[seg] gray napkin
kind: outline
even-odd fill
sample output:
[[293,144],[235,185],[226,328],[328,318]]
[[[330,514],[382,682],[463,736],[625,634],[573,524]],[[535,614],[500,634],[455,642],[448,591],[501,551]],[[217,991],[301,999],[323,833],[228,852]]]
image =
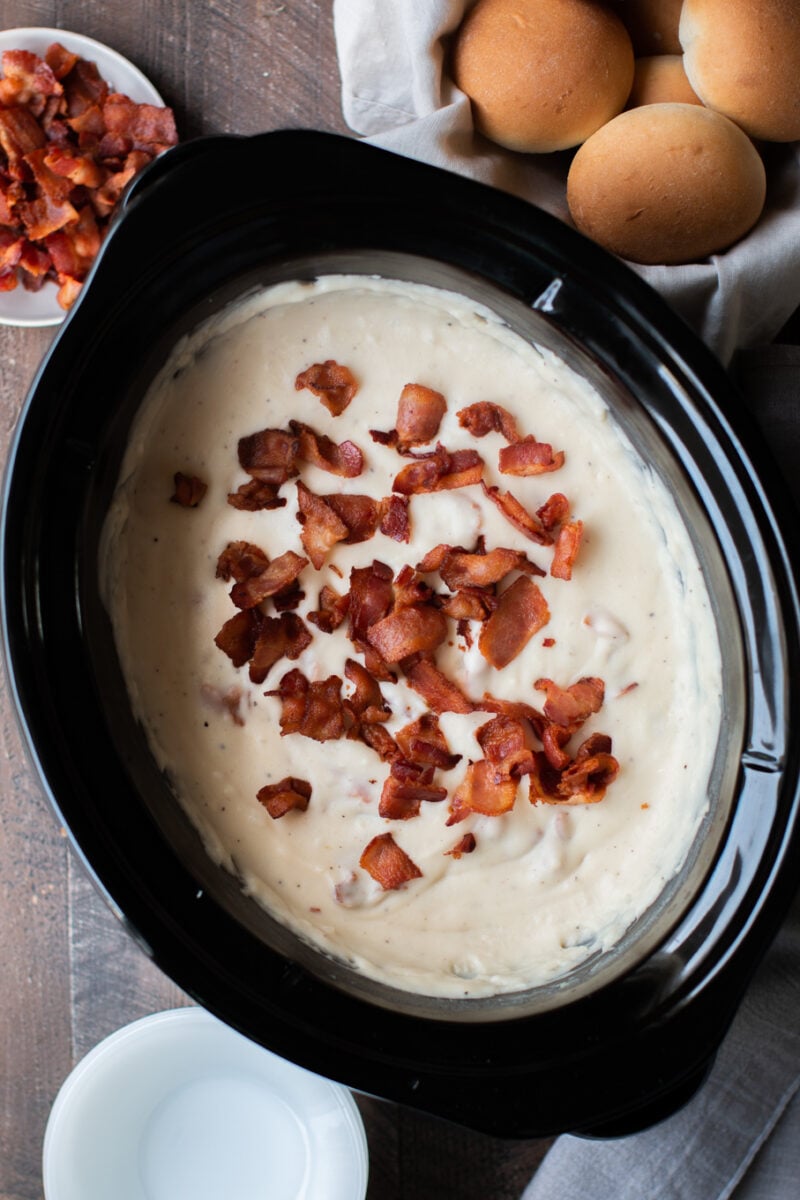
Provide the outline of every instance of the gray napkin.
[[[334,0],[334,23],[342,84],[342,110],[349,126],[373,144],[480,180],[532,201],[568,222],[564,185],[571,155],[522,155],[496,147],[475,133],[469,101],[454,85],[447,72],[447,41],[473,0]],[[737,349],[770,342],[800,304],[800,143],[764,147],[770,184],[766,208],[756,228],[736,246],[699,264],[633,267],[669,301],[727,364]]]

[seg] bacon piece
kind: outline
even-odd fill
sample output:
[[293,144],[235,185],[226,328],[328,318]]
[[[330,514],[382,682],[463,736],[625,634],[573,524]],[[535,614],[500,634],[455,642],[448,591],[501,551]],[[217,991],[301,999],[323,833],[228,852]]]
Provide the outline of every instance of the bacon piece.
[[543,706],[544,715],[547,720],[574,732],[593,714],[599,711],[603,703],[605,687],[603,680],[596,677],[584,677],[565,689],[556,684],[549,678],[540,678],[534,684],[535,689],[546,693],[547,698]]
[[501,493],[497,486],[487,486],[482,479],[481,484],[485,495],[499,510],[506,519],[518,530],[531,540],[541,545],[550,545],[553,541],[552,535],[544,526],[538,514],[533,515],[509,492]]
[[409,542],[410,536],[409,501],[408,496],[392,495],[380,501],[380,532],[398,542]]
[[454,847],[444,853],[456,859],[460,859],[465,854],[473,853],[476,848],[477,842],[474,833],[467,832]]
[[340,415],[350,403],[358,389],[357,381],[350,369],[339,364],[334,360],[327,360],[323,363],[314,364],[296,377],[295,384],[296,391],[307,388],[315,394],[334,417]]
[[348,538],[348,528],[324,499],[311,492],[302,482],[297,481],[297,490],[299,511],[296,517],[302,526],[301,541],[306,552],[314,567],[318,570],[323,566],[326,557],[333,545]]
[[34,115],[22,106],[0,107],[0,147],[4,152],[7,160],[6,171],[11,178],[24,181],[30,177],[30,173],[24,162],[27,155],[44,145],[46,140],[45,135]]
[[548,760],[544,751],[534,754],[535,768],[530,774],[530,791],[529,796],[531,803],[539,803],[572,805],[596,803],[603,799],[607,789],[619,773],[619,763],[611,753],[611,739],[605,734],[593,734],[582,743],[571,763],[561,770],[555,768]]
[[253,479],[279,487],[290,478],[298,474],[296,463],[300,447],[299,436],[282,429],[264,429],[241,438],[238,443],[238,458],[240,465]]
[[375,440],[397,445],[398,450],[402,453],[410,447],[428,443],[437,435],[441,421],[446,411],[447,405],[444,397],[441,393],[418,383],[412,383],[404,385],[399,401],[395,428],[389,435],[380,435],[378,431],[370,431]]
[[289,586],[300,573],[309,560],[290,551],[286,552],[273,560],[259,572],[235,583],[230,593],[233,604],[242,609],[253,607]]
[[565,580],[570,580],[572,576],[572,569],[581,543],[583,532],[583,521],[574,521],[562,524],[556,539],[554,553],[550,569],[551,576]]
[[547,722],[540,710],[523,701],[512,701],[495,697],[486,691],[481,701],[474,706],[476,711],[485,711],[511,717],[530,724],[534,731],[540,739]]
[[474,620],[484,622],[497,606],[498,600],[493,590],[477,588],[462,588],[452,595],[436,600],[442,612],[460,622]]
[[441,543],[433,547],[416,566],[417,570],[424,573],[438,571],[448,555],[454,548],[447,544]]
[[195,475],[187,475],[181,472],[176,472],[174,476],[174,492],[170,499],[175,503],[183,507],[196,507],[200,503],[207,491],[207,484]]
[[75,66],[79,60],[79,55],[69,51],[57,41],[49,45],[43,57],[57,79],[62,80]]
[[302,460],[330,473],[347,478],[357,477],[363,470],[364,460],[362,451],[356,444],[348,440],[338,444],[325,435],[317,433],[312,427],[292,419],[288,425],[298,440],[297,457]]
[[500,595],[497,607],[482,627],[479,640],[479,649],[484,658],[495,668],[502,669],[518,655],[533,635],[539,631],[551,618],[546,600],[536,583],[525,576],[520,576]]
[[228,544],[218,557],[216,572],[216,577],[226,582],[232,578],[238,583],[243,583],[251,577],[260,573],[267,567],[269,561],[263,550],[255,544],[244,541],[235,541]]
[[330,586],[324,585],[320,592],[317,610],[306,614],[306,619],[319,628],[322,632],[331,633],[342,624],[347,614],[349,606],[349,596],[341,596]]
[[483,459],[474,450],[468,449],[449,452],[440,442],[434,451],[424,455],[414,456],[414,461],[400,470],[393,483],[393,491],[407,495],[454,489],[478,483],[482,477]]
[[566,495],[558,492],[551,495],[537,511],[537,516],[541,522],[544,529],[551,533],[569,517],[570,505]]
[[492,763],[506,775],[517,777],[529,765],[532,753],[526,742],[524,725],[520,719],[504,714],[499,714],[476,731],[476,738],[483,751],[485,759]]
[[214,639],[216,646],[229,657],[236,668],[240,668],[251,659],[260,630],[265,619],[259,609],[240,610],[224,624]]
[[336,740],[346,733],[346,711],[341,694],[342,679],[335,674],[322,681],[310,682],[296,667],[283,676],[277,689],[267,691],[265,695],[278,697],[283,704],[280,718],[281,736],[298,733],[318,741]]
[[454,682],[447,678],[430,660],[420,657],[403,664],[403,671],[410,686],[421,695],[433,712],[440,714],[444,712],[468,713],[474,711],[475,705],[463,693]]
[[307,781],[291,777],[286,777],[277,784],[266,785],[258,791],[257,798],[274,820],[286,815],[290,810],[305,811],[308,806],[312,791],[311,785]]
[[406,564],[400,570],[394,581],[394,606],[395,610],[410,606],[417,606],[427,604],[436,596],[433,590],[415,570],[410,565]]
[[413,722],[405,726],[396,733],[396,741],[405,759],[414,763],[432,766],[445,771],[450,770],[460,761],[461,755],[451,753],[445,737],[440,728],[437,714],[426,712]]
[[124,138],[128,150],[144,151],[154,156],[176,143],[178,139],[172,109],[145,103],[136,103],[127,96],[119,93],[111,93],[102,104],[103,117],[108,135],[117,135]]
[[571,738],[573,730],[569,727],[565,727],[552,722],[546,724],[540,734],[542,742],[543,750],[551,766],[560,771],[564,770],[569,765],[571,758],[565,747]]
[[373,724],[387,721],[391,714],[391,709],[384,699],[379,683],[362,664],[355,660],[348,658],[345,664],[345,675],[354,686],[354,690],[349,698],[349,703],[355,716],[362,724]]
[[36,108],[40,107],[33,102],[37,99],[49,96],[62,96],[63,90],[48,62],[42,59],[32,52],[24,49],[13,49],[2,52],[3,77],[0,81],[0,103],[7,105],[26,106]]
[[249,677],[254,684],[261,684],[266,678],[273,665],[283,657],[293,660],[297,659],[312,641],[312,635],[301,618],[293,612],[282,612],[278,618],[262,617],[250,659]]
[[517,570],[530,574],[543,572],[520,551],[502,547],[498,547],[486,553],[470,553],[457,548],[449,550],[439,568],[439,574],[452,592],[463,588],[488,587],[503,580],[510,571]]
[[394,664],[416,653],[431,653],[447,638],[447,623],[443,614],[437,609],[427,605],[421,606],[409,605],[391,613],[368,629],[367,640],[378,652],[386,663]]
[[380,519],[381,503],[366,495],[343,493],[325,494],[321,497],[348,529],[348,536],[342,540],[347,544],[355,544],[367,540],[375,534]]
[[[384,762],[393,762],[401,755],[396,742],[382,724],[377,723],[367,724],[361,723],[358,727],[356,736],[379,755]],[[353,737],[353,731],[348,735]]]
[[447,826],[457,824],[473,813],[489,816],[498,816],[513,810],[518,789],[518,780],[508,775],[496,765],[484,758],[468,765],[464,778],[452,796]]
[[279,485],[259,480],[254,478],[239,486],[236,492],[227,494],[227,502],[234,508],[244,511],[258,511],[274,509],[285,506],[287,502],[285,498],[278,495]]
[[408,762],[402,758],[392,762],[389,777],[384,781],[379,807],[379,815],[384,818],[406,820],[418,815],[423,802],[437,803],[447,799],[447,788],[432,785],[434,768]]
[[538,442],[534,437],[528,436],[513,444],[502,448],[499,453],[499,468],[501,473],[517,476],[531,476],[554,471],[562,467],[566,457],[563,451],[554,452],[551,444]]
[[370,567],[352,568],[350,576],[349,609],[349,635],[352,641],[362,643],[366,641],[368,630],[386,616],[393,606],[394,594],[392,585],[393,573],[391,568],[374,559]]
[[499,432],[509,443],[515,443],[521,440],[514,417],[502,406],[493,402],[479,401],[461,410],[457,414],[460,425],[468,430],[474,437],[481,438],[492,432]]
[[365,848],[360,858],[360,866],[378,882],[384,890],[395,890],[411,880],[422,877],[422,873],[416,865],[395,841],[391,833],[385,833],[372,839]]

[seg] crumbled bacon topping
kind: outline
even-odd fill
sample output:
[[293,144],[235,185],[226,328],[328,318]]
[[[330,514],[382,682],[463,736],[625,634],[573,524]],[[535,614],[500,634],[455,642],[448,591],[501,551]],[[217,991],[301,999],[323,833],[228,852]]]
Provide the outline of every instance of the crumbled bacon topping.
[[207,492],[207,484],[197,476],[176,472],[174,476],[174,490],[171,501],[183,507],[197,507]]
[[266,599],[288,588],[294,581],[308,562],[307,558],[302,557],[291,551],[287,551],[261,569],[235,582],[230,594],[235,606],[242,609],[254,607]]
[[393,483],[393,491],[406,495],[418,494],[464,487],[481,482],[484,461],[476,451],[469,449],[457,450],[451,453],[440,442],[434,451],[427,454],[413,455],[414,460],[400,470]]
[[394,664],[416,653],[433,653],[447,636],[447,620],[439,609],[426,605],[408,605],[391,613],[370,627],[367,633],[367,640],[380,655],[385,663]]
[[350,600],[349,595],[341,596],[332,588],[328,585],[324,585],[320,591],[317,610],[307,613],[307,620],[317,626],[322,632],[331,633],[341,625],[347,616]]
[[514,417],[502,406],[492,402],[482,401],[473,404],[457,413],[459,424],[477,438],[481,438],[492,432],[498,432],[510,443],[518,442],[520,437]]
[[303,547],[314,567],[318,570],[322,567],[329,551],[336,543],[344,541],[348,536],[348,527],[336,514],[323,498],[310,491],[303,482],[298,481],[297,485],[298,509],[297,518],[302,527],[300,536]]
[[396,733],[396,741],[405,759],[414,763],[435,767],[444,771],[452,770],[461,759],[461,755],[451,753],[445,737],[439,726],[438,716],[431,712],[426,712],[413,722],[405,726]]
[[560,469],[566,459],[563,451],[553,451],[552,445],[538,441],[535,437],[528,436],[515,443],[502,448],[499,453],[499,468],[501,473],[517,476],[531,476],[554,471]]
[[426,802],[435,803],[444,801],[447,797],[447,788],[433,784],[434,767],[410,763],[402,759],[396,759],[391,763],[390,774],[384,783],[379,805],[379,816],[389,819],[408,820],[418,815],[422,804]]
[[415,658],[402,664],[407,683],[423,697],[431,711],[438,714],[446,712],[467,713],[474,711],[475,705],[461,690],[458,686],[436,667],[434,663],[423,657]]
[[528,642],[551,618],[546,599],[536,583],[522,574],[500,596],[496,608],[482,627],[478,644],[483,657],[495,668],[502,669],[518,655]]
[[341,415],[350,403],[358,390],[358,384],[351,370],[347,367],[339,364],[334,360],[327,360],[323,363],[314,364],[298,375],[295,381],[295,390],[309,389],[317,396],[333,416]]
[[583,532],[583,521],[572,521],[562,525],[556,538],[554,553],[549,573],[554,577],[565,580],[570,580],[572,576],[572,570],[581,543]]
[[430,443],[437,434],[447,407],[446,400],[442,394],[417,382],[404,385],[399,401],[395,429],[387,433],[370,430],[373,440],[388,445],[395,445],[402,454],[410,447]]
[[273,819],[279,819],[292,810],[305,811],[308,806],[312,790],[311,785],[307,781],[291,777],[286,777],[277,784],[266,785],[258,791],[257,798]]
[[459,841],[456,845],[449,850],[443,852],[455,859],[459,859],[465,854],[473,853],[476,848],[477,842],[474,833],[467,832]]
[[378,882],[384,890],[395,890],[411,880],[422,877],[422,873],[416,865],[395,841],[392,833],[385,833],[372,839],[365,848],[360,858],[360,866]]
[[284,611],[276,618],[263,616],[250,658],[249,675],[252,682],[256,684],[263,683],[272,666],[283,657],[293,660],[297,659],[311,643],[312,635],[301,618],[296,613]]
[[347,478],[354,478],[362,473],[364,462],[363,453],[354,442],[346,440],[338,444],[325,435],[317,432],[308,425],[293,420],[289,422],[290,428],[297,437],[298,443],[297,458],[330,473]]
[[393,494],[380,502],[380,531],[386,536],[398,542],[408,542],[410,537],[409,500],[407,496]]
[[548,721],[574,731],[602,707],[605,690],[604,681],[596,677],[585,677],[566,688],[561,687],[548,678],[540,678],[533,684],[536,690],[545,692],[547,697],[543,707],[544,715]]
[[0,80],[0,291],[11,291],[20,283],[26,290],[37,291],[50,279],[58,282],[57,302],[67,310],[75,300],[103,241],[112,212],[125,186],[151,160],[178,141],[172,110],[135,102],[120,93],[112,93],[94,65],[53,42],[42,58],[27,50],[7,50],[2,55],[3,76]]
[[552,535],[539,514],[532,514],[509,492],[501,493],[497,486],[487,486],[484,481],[481,481],[484,494],[499,510],[506,519],[518,530],[531,540],[541,545],[550,545],[553,541]]
[[318,741],[334,740],[343,736],[346,731],[346,710],[341,693],[342,679],[334,674],[325,680],[310,682],[300,670],[294,669],[283,676],[277,688],[266,692],[266,696],[277,696],[282,704],[280,723],[282,736],[298,733]]
[[606,791],[619,772],[619,763],[611,753],[611,739],[603,734],[593,734],[583,742],[576,752],[575,757],[561,768],[554,767],[543,750],[534,754],[535,767],[530,773],[530,803],[540,803],[571,805],[596,803],[603,799]]

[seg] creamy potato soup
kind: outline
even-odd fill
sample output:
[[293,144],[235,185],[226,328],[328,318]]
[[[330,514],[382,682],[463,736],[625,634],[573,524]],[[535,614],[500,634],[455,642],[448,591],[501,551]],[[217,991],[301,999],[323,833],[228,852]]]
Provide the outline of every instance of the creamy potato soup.
[[721,653],[707,591],[688,533],[666,488],[634,450],[593,387],[549,351],[527,343],[489,311],[458,295],[412,284],[362,277],[332,276],[271,287],[234,305],[180,343],[153,384],[132,431],[103,536],[101,582],[132,704],[155,757],[208,849],[272,915],[314,946],[382,982],[440,998],[483,997],[547,983],[615,944],[681,867],[708,805],[708,782],[720,727]]

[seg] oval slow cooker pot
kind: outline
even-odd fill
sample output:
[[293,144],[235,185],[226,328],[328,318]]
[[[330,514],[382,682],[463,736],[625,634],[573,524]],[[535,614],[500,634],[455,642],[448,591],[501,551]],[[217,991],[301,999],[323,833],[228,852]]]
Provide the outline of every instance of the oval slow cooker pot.
[[[630,1132],[674,1111],[701,1083],[757,963],[786,912],[800,877],[800,742],[789,733],[799,727],[800,615],[794,568],[783,535],[791,511],[760,441],[720,365],[670,309],[626,267],[544,212],[477,184],[334,135],[284,131],[247,138],[206,138],[166,153],[133,185],[78,302],[38,373],[22,417],[7,476],[3,520],[3,629],[14,697],[32,755],[51,802],[99,889],[155,962],[201,1004],[241,1031],[289,1059],[357,1089],[504,1136],[542,1136],[567,1130],[602,1136]],[[393,275],[467,292],[501,313],[523,333],[554,348],[609,396],[634,440],[674,489],[709,579],[724,651],[726,711],[714,803],[686,868],[617,951],[580,975],[524,996],[492,1002],[434,1002],[373,987],[281,931],[205,854],[150,757],[129,706],[97,585],[97,543],[132,417],[155,373],[180,335],[253,286],[329,271]]]

